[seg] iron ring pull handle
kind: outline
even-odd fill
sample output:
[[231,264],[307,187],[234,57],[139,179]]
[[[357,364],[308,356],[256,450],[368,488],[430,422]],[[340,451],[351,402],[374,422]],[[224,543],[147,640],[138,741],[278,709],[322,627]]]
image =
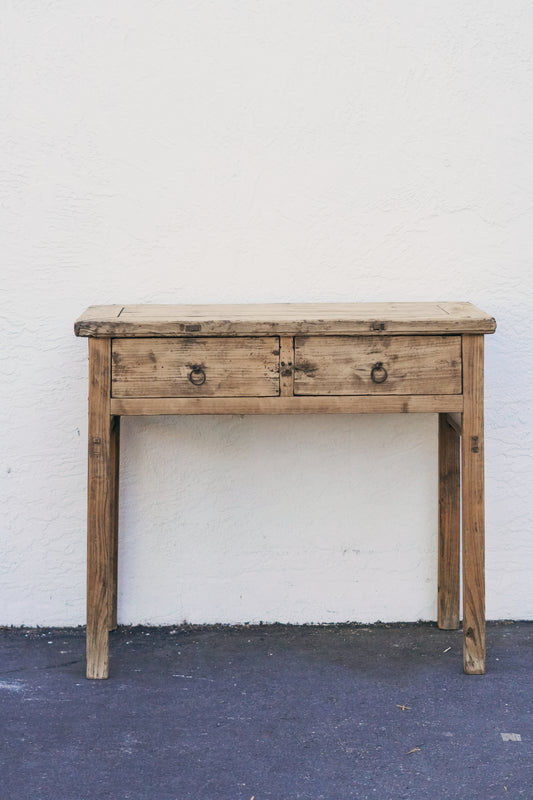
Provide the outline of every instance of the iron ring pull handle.
[[190,382],[196,386],[200,386],[204,384],[206,380],[206,375],[204,370],[199,366],[194,366],[188,376]]
[[384,366],[382,362],[376,362],[373,366],[371,372],[371,378],[374,383],[379,384],[384,383],[387,379],[388,373]]

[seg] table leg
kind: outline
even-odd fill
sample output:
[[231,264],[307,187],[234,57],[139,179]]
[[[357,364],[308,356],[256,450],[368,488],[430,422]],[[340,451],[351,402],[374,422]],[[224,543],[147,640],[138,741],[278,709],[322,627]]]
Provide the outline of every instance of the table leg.
[[111,441],[111,464],[113,485],[111,494],[113,506],[112,535],[111,543],[110,566],[110,582],[108,620],[108,626],[109,630],[115,630],[117,627],[117,600],[118,578],[118,544],[119,522],[119,472],[120,450],[120,416],[114,416],[112,418]]
[[110,414],[111,374],[111,340],[90,338],[89,343],[88,507],[87,542],[87,678],[103,679],[108,677],[108,631],[111,622],[113,603],[114,546],[117,506],[118,433],[114,433],[114,422]]
[[439,418],[439,521],[438,544],[438,628],[450,630],[459,628],[460,570],[460,437],[457,431],[450,425],[446,414],[440,413]]
[[484,448],[483,425],[483,369],[484,339],[482,335],[463,335],[463,391],[464,403],[462,437],[462,485],[463,517],[462,540],[463,568],[463,655],[464,671],[469,674],[483,674],[485,670],[485,591],[484,568]]

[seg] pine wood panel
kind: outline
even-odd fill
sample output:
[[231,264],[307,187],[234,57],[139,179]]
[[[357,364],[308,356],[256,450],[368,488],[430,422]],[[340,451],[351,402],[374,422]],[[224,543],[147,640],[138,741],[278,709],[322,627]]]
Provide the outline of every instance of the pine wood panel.
[[111,400],[111,413],[131,416],[182,414],[276,414],[331,413],[416,413],[461,412],[463,407],[463,399],[461,395],[437,395],[427,396],[338,396],[255,398],[153,398],[137,399],[127,398]]
[[252,337],[211,339],[194,337],[183,339],[161,339],[157,338],[133,340],[123,339],[113,339],[112,356],[112,397],[191,397],[278,396],[280,389],[280,345],[278,337]]
[[461,376],[461,338],[457,336],[437,336],[356,337],[327,336],[323,337],[295,337],[295,366],[294,389],[296,395],[379,395],[444,394],[460,394],[462,389]]
[[442,629],[458,629],[459,623],[460,579],[460,437],[455,428],[449,424],[450,415],[441,413],[439,417],[439,509],[438,582],[438,627]]
[[97,306],[88,308],[75,323],[75,335],[100,337],[191,336],[197,335],[208,336],[324,334],[349,334],[372,335],[431,333],[440,334],[469,332],[474,333],[492,333],[496,325],[494,319],[470,303],[442,302],[382,303],[306,303],[211,305],[118,305],[107,307]]
[[483,377],[484,340],[482,336],[465,336],[463,338],[463,363],[464,367],[463,390],[464,401],[461,454],[462,458],[462,501],[463,613],[464,671],[469,674],[483,674],[485,670],[485,588],[484,565],[484,438]]

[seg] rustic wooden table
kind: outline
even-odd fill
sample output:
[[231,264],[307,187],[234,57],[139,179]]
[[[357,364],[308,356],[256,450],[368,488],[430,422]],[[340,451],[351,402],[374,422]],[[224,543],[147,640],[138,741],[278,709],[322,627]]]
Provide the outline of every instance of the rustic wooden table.
[[120,416],[127,415],[196,414],[360,413],[430,412],[439,414],[439,501],[438,626],[445,629],[459,628],[461,501],[462,496],[463,645],[465,673],[480,674],[485,672],[483,382],[484,334],[495,332],[495,320],[469,303],[370,303],[235,305],[118,305],[90,307],[75,323],[75,334],[89,338],[88,525],[87,610],[87,678],[108,677],[108,631],[116,626]]

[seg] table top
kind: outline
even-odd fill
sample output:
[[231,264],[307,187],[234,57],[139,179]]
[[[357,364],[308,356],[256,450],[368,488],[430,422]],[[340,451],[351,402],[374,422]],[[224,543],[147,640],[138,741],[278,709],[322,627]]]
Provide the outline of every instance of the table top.
[[362,302],[358,303],[297,303],[251,304],[175,305],[161,305],[151,304],[90,306],[76,321],[74,329],[77,336],[106,338],[266,335],[323,335],[458,334],[462,333],[481,334],[493,333],[496,327],[495,319],[469,302]]

